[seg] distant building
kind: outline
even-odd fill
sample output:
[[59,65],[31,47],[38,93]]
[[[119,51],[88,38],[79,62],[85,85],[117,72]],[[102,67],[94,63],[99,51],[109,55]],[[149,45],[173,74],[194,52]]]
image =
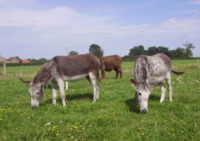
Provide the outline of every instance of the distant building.
[[20,63],[31,63],[31,61],[29,60],[21,60]]
[[20,63],[20,60],[18,58],[14,57],[10,57],[9,59],[6,59],[6,63]]

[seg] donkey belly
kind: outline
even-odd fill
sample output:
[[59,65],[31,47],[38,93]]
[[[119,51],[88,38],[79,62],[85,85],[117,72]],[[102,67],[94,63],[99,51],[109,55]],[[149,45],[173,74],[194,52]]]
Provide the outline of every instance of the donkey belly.
[[153,76],[149,78],[148,79],[150,83],[155,83],[162,82],[165,78],[165,76],[159,76],[161,77],[155,76]]
[[70,76],[63,76],[63,79],[66,81],[76,81],[81,79],[87,76],[89,74],[78,74],[80,75]]
[[161,81],[165,80],[167,73],[167,72],[160,71],[156,71],[152,73],[148,76],[148,81],[151,83],[163,82]]

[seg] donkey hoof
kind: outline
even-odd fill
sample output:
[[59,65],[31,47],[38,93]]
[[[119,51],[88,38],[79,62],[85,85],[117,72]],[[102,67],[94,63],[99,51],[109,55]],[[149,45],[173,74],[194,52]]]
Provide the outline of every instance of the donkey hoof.
[[159,102],[162,103],[165,101],[163,100],[161,101]]

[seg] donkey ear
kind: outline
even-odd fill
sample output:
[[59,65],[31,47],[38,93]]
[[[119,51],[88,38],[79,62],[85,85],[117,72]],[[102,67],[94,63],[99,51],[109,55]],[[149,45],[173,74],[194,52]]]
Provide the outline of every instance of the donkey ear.
[[26,84],[30,85],[31,81],[25,80],[21,78],[18,79],[22,80],[20,81]]
[[132,85],[133,87],[134,85],[134,87],[138,85],[138,82],[136,80],[132,79],[130,79],[130,81]]

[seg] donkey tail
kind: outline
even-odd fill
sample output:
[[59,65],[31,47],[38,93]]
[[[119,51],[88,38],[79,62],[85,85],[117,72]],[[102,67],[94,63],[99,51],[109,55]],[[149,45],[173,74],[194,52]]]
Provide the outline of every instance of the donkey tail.
[[185,72],[178,72],[174,70],[171,70],[171,72],[177,75],[180,75],[184,73]]

